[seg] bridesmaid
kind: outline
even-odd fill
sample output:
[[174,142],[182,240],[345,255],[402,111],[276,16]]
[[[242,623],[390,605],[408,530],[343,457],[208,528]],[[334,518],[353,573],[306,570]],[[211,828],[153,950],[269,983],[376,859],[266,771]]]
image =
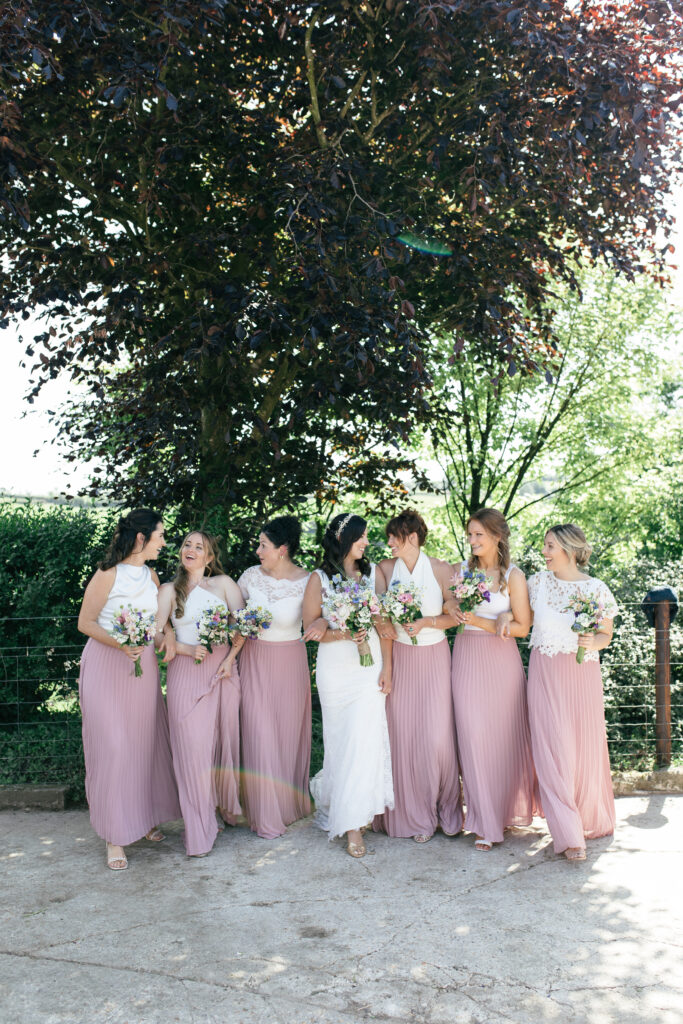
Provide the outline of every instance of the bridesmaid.
[[[375,627],[352,636],[344,629],[320,627],[324,594],[334,575],[340,574],[351,580],[362,581],[379,594],[386,589],[385,577],[364,557],[368,542],[366,520],[353,514],[335,516],[328,526],[323,538],[324,555],[321,567],[312,574],[307,585],[304,602],[305,637],[320,639],[317,661],[316,679],[323,715],[324,767],[311,782],[311,791],[316,803],[316,821],[328,834],[330,839],[346,834],[348,855],[358,859],[366,854],[361,831],[374,817],[394,805],[390,750],[385,709],[386,696],[391,690],[391,663],[392,641],[388,638],[379,639]],[[361,666],[357,646],[364,638],[368,641],[374,662],[372,666]]]
[[[404,628],[398,625],[393,651],[392,691],[386,707],[392,759],[395,808],[375,818],[374,828],[394,837],[411,837],[418,843],[428,842],[438,826],[448,835],[454,835],[462,829],[462,814],[451,690],[451,656],[444,629],[452,625],[452,616],[442,613],[444,604],[452,595],[449,590],[451,568],[447,563],[425,555],[421,549],[428,531],[425,521],[416,511],[409,509],[390,520],[386,527],[386,534],[393,557],[380,563],[379,567],[386,580],[418,585],[422,591],[421,617]],[[413,645],[411,637],[417,638],[417,646]]]
[[311,810],[308,788],[311,745],[311,688],[305,644],[301,642],[303,597],[309,574],[293,561],[299,549],[301,526],[293,516],[279,516],[262,527],[256,552],[260,564],[247,568],[238,581],[244,601],[268,609],[272,614],[272,624],[256,638],[247,639],[240,656],[240,672],[242,683],[241,725],[242,741],[243,793],[246,815],[252,830],[265,839],[275,838],[283,834],[289,824],[309,814]]
[[471,557],[460,569],[479,569],[492,579],[490,603],[483,601],[471,612],[461,613],[454,601],[454,620],[465,625],[465,630],[455,638],[452,662],[452,681],[456,728],[466,808],[465,828],[476,835],[475,850],[489,852],[493,843],[502,842],[505,827],[530,825],[535,809],[535,780],[527,715],[526,678],[516,643],[508,638],[528,635],[531,617],[526,580],[521,570],[510,564],[508,523],[496,509],[482,509],[474,514],[467,525]]
[[199,643],[198,622],[205,611],[217,609],[233,612],[244,605],[237,583],[222,573],[216,540],[202,531],[193,531],[186,536],[181,547],[180,563],[173,581],[161,586],[159,598],[159,619],[163,626],[171,619],[176,637],[176,657],[169,666],[167,676],[167,696],[171,744],[182,814],[185,826],[184,841],[188,856],[201,857],[209,853],[222,826],[216,815],[217,807],[226,822],[233,825],[241,814],[239,798],[239,720],[240,680],[234,663],[240,640],[229,651],[226,645],[213,647],[211,653]]
[[[544,810],[557,854],[563,852],[568,860],[585,860],[585,839],[613,834],[616,819],[605,726],[602,683],[598,651],[607,647],[612,637],[613,619],[618,610],[615,599],[605,584],[584,572],[591,550],[581,529],[571,523],[552,527],[545,535],[543,553],[548,569],[528,579],[533,617],[528,693],[532,746]],[[573,596],[596,596],[605,604],[606,616],[597,634],[578,635],[570,629],[575,615],[565,609]],[[581,665],[575,659],[579,645],[587,652]]]
[[[157,843],[164,838],[156,824],[181,816],[172,768],[167,716],[159,682],[159,672],[152,643],[145,647],[120,646],[111,633],[114,618],[123,606],[157,615],[158,577],[144,563],[156,559],[165,545],[163,524],[159,515],[148,509],[137,509],[120,519],[108,552],[86,588],[78,620],[78,629],[89,637],[81,661],[79,685],[86,773],[86,792],[93,829],[106,843],[108,868],[121,871],[128,867],[124,847],[144,837]],[[134,662],[139,659],[143,676],[134,675]],[[171,640],[165,660],[173,656]]]

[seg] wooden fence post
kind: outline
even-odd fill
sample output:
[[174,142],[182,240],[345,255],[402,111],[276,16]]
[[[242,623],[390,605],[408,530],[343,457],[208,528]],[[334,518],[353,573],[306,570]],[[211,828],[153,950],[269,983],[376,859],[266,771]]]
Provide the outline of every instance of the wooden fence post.
[[671,703],[670,680],[670,607],[669,600],[656,602],[654,619],[655,631],[655,695],[656,717],[655,733],[656,737],[656,761],[658,767],[668,767],[671,762]]

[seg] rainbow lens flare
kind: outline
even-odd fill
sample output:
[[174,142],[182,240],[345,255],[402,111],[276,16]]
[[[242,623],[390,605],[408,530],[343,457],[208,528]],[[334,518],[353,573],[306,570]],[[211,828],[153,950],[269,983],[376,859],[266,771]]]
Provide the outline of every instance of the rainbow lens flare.
[[404,245],[423,253],[438,256],[450,256],[454,253],[451,248],[441,242],[436,238],[424,235],[418,235],[411,232],[403,232],[396,236],[398,241]]

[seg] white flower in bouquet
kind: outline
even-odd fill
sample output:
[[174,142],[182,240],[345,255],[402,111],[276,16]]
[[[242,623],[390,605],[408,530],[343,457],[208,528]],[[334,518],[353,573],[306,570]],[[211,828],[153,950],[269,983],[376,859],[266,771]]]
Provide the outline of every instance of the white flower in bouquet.
[[[111,634],[121,646],[145,646],[153,641],[156,630],[156,617],[154,613],[144,612],[135,608],[121,606],[113,621]],[[134,663],[134,675],[139,678],[143,675],[139,656]]]
[[[376,594],[366,583],[345,579],[337,573],[332,579],[322,601],[322,615],[334,629],[347,629],[352,635],[362,629],[369,630],[373,624],[373,618],[381,613],[380,603]],[[374,663],[368,641],[365,639],[358,644],[360,662],[363,667],[371,667]]]
[[[398,580],[394,580],[389,586],[387,590],[380,598],[380,605],[385,615],[402,626],[408,623],[413,622],[422,617],[421,601],[423,596],[421,588],[415,584],[405,584]],[[411,636],[412,645],[417,645],[417,637]]]

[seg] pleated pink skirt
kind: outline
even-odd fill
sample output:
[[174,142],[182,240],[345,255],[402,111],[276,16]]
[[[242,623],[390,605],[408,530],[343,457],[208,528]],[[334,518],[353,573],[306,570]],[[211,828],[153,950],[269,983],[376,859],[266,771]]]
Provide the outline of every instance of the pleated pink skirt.
[[544,811],[557,854],[569,848],[585,848],[585,838],[595,838],[613,833],[616,819],[605,724],[602,682],[599,662],[589,661],[577,664],[575,654],[557,654],[551,657],[532,650],[529,667],[528,701],[533,753]]
[[455,834],[463,828],[459,775],[451,692],[450,670],[451,664],[448,640],[420,647],[396,642],[393,647],[392,690],[385,704],[391,751],[395,806],[374,818],[373,828],[394,837],[431,836],[439,826],[448,834]]
[[505,827],[529,825],[537,808],[535,775],[532,758],[526,696],[526,678],[516,643],[493,635],[466,630],[455,637],[452,662],[452,681],[457,739],[466,808],[465,828],[491,843],[502,841]]
[[240,654],[240,672],[242,684],[241,727],[244,807],[251,829],[264,838],[271,839],[283,834],[288,824],[312,813],[308,790],[311,744],[311,690],[305,644],[298,640],[279,642],[248,638]]
[[187,855],[205,854],[212,849],[218,830],[216,811],[218,807],[226,822],[234,824],[241,811],[239,796],[239,725],[240,679],[236,664],[229,678],[218,680],[214,675],[230,648],[217,646],[198,666],[191,656],[177,655],[167,668],[167,696],[172,754],[185,830],[184,838]]
[[141,656],[143,676],[135,678],[133,662],[121,651],[91,639],[86,644],[81,661],[79,687],[86,775],[85,785],[92,827],[102,839],[116,845],[125,846],[140,839],[156,825],[181,817],[172,765],[166,707],[159,684],[159,673],[153,646],[148,646]]

